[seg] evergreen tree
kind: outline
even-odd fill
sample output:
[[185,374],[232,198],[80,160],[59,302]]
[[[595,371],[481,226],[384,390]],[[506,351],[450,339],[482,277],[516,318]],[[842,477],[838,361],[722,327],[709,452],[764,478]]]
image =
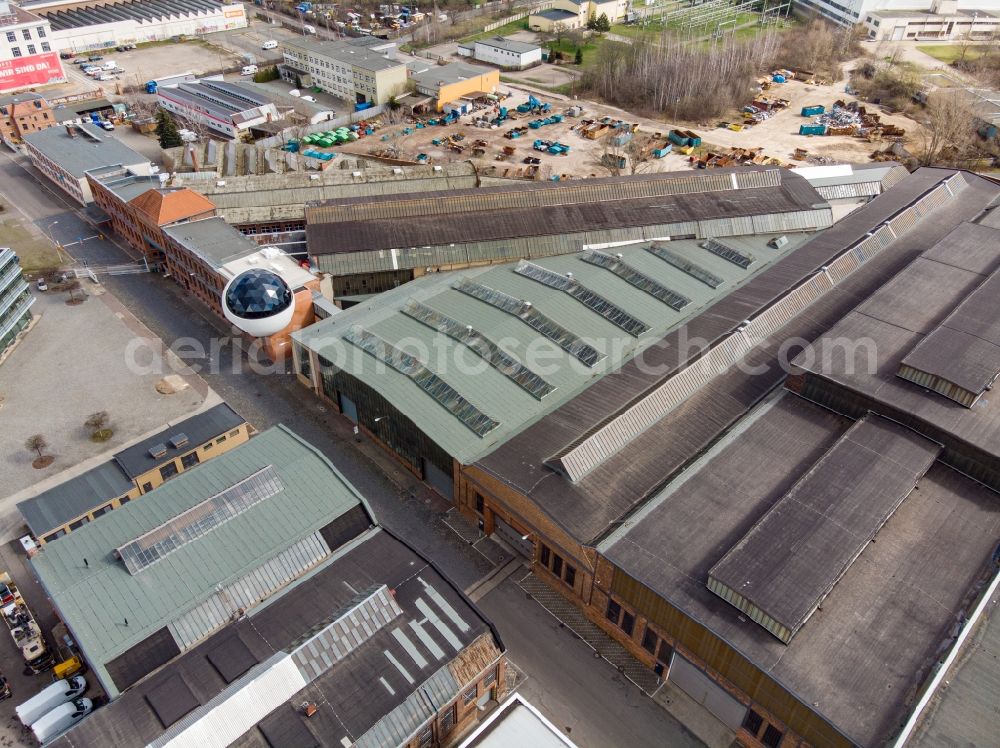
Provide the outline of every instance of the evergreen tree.
[[165,149],[183,145],[183,141],[180,135],[176,122],[169,112],[161,108],[157,114],[157,121],[156,132],[161,149]]
[[579,66],[583,64],[583,53],[582,48],[577,47],[575,54],[575,64]]
[[603,33],[609,32],[611,29],[611,23],[606,13],[602,13],[597,19],[595,23],[594,30]]

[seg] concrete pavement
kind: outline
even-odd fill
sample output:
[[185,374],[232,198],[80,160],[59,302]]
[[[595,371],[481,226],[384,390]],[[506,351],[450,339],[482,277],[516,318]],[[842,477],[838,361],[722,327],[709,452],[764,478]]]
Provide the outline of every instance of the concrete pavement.
[[[264,377],[250,371],[243,352],[228,345],[216,346],[210,359],[189,362],[212,367],[199,373],[208,385],[260,430],[282,421],[321,450],[370,501],[380,521],[434,561],[460,588],[470,588],[492,571],[498,559],[478,551],[442,521],[450,505],[366,438],[356,442],[348,421],[316,400],[285,368]],[[677,721],[622,677],[517,587],[510,577],[482,597],[478,603],[495,622],[517,666],[528,675],[522,691],[582,746],[695,746],[700,744]],[[132,275],[106,278],[106,286],[128,310],[165,342],[187,339],[212,350],[212,342],[229,336],[230,332],[213,312],[184,294],[178,286],[157,275]],[[22,210],[40,225],[59,217],[60,238],[92,234],[67,199],[37,181],[39,177],[6,154],[0,157],[0,175],[4,191],[23,196],[19,203]],[[97,264],[127,261],[127,253],[110,240],[96,238],[70,248],[76,257]]]

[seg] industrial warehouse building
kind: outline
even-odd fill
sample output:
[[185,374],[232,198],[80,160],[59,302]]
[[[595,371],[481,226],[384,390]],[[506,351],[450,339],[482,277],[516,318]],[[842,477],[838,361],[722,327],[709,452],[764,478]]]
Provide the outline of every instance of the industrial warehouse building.
[[303,86],[315,86],[342,99],[355,103],[385,104],[390,98],[402,94],[406,86],[407,72],[406,65],[392,58],[395,48],[395,42],[372,45],[369,38],[346,41],[333,41],[304,37],[282,41],[283,66],[281,75],[294,84],[297,76]]
[[785,170],[762,170],[716,171],[711,174],[664,173],[559,182],[510,181],[507,185],[447,192],[430,192],[404,199],[390,196],[339,200],[306,208],[307,238],[310,255],[318,269],[337,276],[359,276],[376,292],[431,272],[563,254],[587,247],[602,249],[623,243],[671,237],[688,239],[818,230],[832,225],[832,209],[802,177]]
[[228,137],[238,139],[249,134],[250,128],[282,119],[275,104],[271,98],[248,88],[220,80],[203,79],[196,81],[179,83],[175,86],[166,86],[157,88],[157,99],[160,106],[188,121],[202,124],[214,131]]
[[459,55],[473,58],[481,62],[493,64],[505,69],[522,70],[542,63],[542,52],[541,47],[535,44],[497,36],[458,45],[457,51]]
[[[578,606],[659,676],[692,695],[746,742],[756,745],[875,746],[891,742],[903,728],[943,656],[997,573],[994,556],[999,531],[1000,439],[988,392],[1000,372],[999,295],[993,287],[1000,269],[1000,186],[962,171],[924,169],[902,178],[828,229],[812,233],[761,232],[749,217],[743,234],[720,235],[721,216],[699,237],[668,230],[657,237],[492,267],[424,277],[295,334],[298,376],[466,513],[531,561],[535,574]],[[777,186],[757,200],[752,189],[690,196],[732,210],[752,199],[758,212],[773,208]],[[808,184],[793,189],[817,211],[822,200]]]
[[224,0],[110,0],[94,3],[81,3],[77,0],[26,0],[23,5],[43,17],[51,25],[54,50],[91,51],[123,44],[134,44],[166,40],[183,35],[200,35],[231,29],[245,28],[248,24],[243,4]]
[[51,744],[64,747],[155,744],[332,746],[436,746],[452,742],[477,723],[488,704],[502,700],[506,691],[503,645],[491,624],[425,559],[376,523],[368,504],[317,450],[280,425],[118,510],[39,550],[30,563],[95,676],[112,700]]

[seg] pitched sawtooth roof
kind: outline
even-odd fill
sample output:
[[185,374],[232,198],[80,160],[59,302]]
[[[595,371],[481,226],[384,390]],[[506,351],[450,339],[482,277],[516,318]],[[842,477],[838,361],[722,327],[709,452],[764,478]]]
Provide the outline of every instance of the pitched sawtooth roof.
[[178,189],[150,189],[129,201],[133,206],[147,215],[152,221],[161,226],[171,223],[214,211],[214,204],[207,198],[195,191],[187,188]]
[[715,170],[710,174],[671,173],[553,182],[519,182],[512,185],[431,193],[402,199],[397,196],[370,197],[340,200],[306,208],[307,234],[311,254],[331,273],[365,264],[372,270],[421,267],[469,259],[497,261],[570,252],[584,245],[672,236],[710,237],[817,230],[832,225],[831,208],[803,178],[782,169],[745,169]]
[[36,575],[106,690],[112,697],[228,622],[235,613],[251,609],[311,567],[327,559],[338,546],[373,523],[365,501],[319,452],[283,426],[277,426],[224,454],[187,471],[146,495],[46,546],[30,560]]
[[[428,719],[499,658],[503,645],[489,624],[463,594],[418,553],[384,529],[373,526],[336,551],[312,573],[133,686],[108,706],[102,707],[52,744],[57,748],[101,748],[108,745],[168,745],[172,739],[183,744],[339,748],[348,744],[366,748],[406,744]],[[317,705],[316,713],[307,718],[300,708],[303,701]]]
[[[786,339],[800,337],[813,341],[830,329],[902,267],[927,250],[951,253],[957,263],[986,262],[993,250],[973,241],[950,245],[947,236],[957,225],[975,218],[999,194],[996,185],[969,174],[923,168],[767,268],[690,319],[613,374],[597,380],[480,458],[471,470],[508,485],[531,499],[551,520],[581,542],[598,541],[646,500],[788,375],[780,350]],[[921,319],[925,293],[913,291],[901,320]],[[890,381],[878,380],[885,391],[901,386],[921,389],[896,377],[897,357]],[[761,372],[751,377],[730,364],[736,354]],[[982,423],[993,422],[991,410],[968,420]],[[916,204],[921,207],[921,216],[904,227]],[[893,239],[885,225],[894,220],[897,236]],[[857,337],[865,331],[838,332]],[[935,407],[922,401],[920,408]]]
[[[453,274],[429,274],[293,334],[293,338],[322,357],[321,366],[333,365],[377,390],[446,452],[468,465],[640,352],[654,346],[669,331],[749,281],[806,240],[806,234],[765,235],[728,238],[713,251],[692,240],[640,244],[475,269]],[[424,385],[425,375],[412,366],[384,367],[384,360],[399,360],[399,350],[417,351],[415,364],[449,388],[446,395]],[[746,269],[725,256],[750,260]]]

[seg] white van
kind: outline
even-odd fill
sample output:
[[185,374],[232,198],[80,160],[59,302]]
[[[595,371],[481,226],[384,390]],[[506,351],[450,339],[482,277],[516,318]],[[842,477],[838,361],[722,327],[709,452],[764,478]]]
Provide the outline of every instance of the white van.
[[118,68],[117,63],[113,60],[108,60],[103,63],[103,70],[114,70]]
[[36,738],[40,743],[45,744],[64,732],[82,719],[93,710],[93,702],[87,698],[78,698],[70,702],[59,705],[45,714],[32,725],[32,730]]
[[261,48],[265,50],[276,49],[278,46],[278,42],[275,40],[268,40],[263,42]]
[[248,75],[254,75],[258,73],[258,65],[247,65],[242,67],[241,75],[247,76]]
[[288,92],[290,96],[295,97],[300,97],[301,93],[299,89],[293,89]]
[[61,704],[68,702],[84,693],[87,687],[87,682],[83,676],[79,675],[66,679],[59,679],[22,704],[16,707],[16,713],[22,724],[29,727],[45,714]]
[[311,25],[306,24],[302,26],[303,32],[307,34],[316,34],[316,28]]

